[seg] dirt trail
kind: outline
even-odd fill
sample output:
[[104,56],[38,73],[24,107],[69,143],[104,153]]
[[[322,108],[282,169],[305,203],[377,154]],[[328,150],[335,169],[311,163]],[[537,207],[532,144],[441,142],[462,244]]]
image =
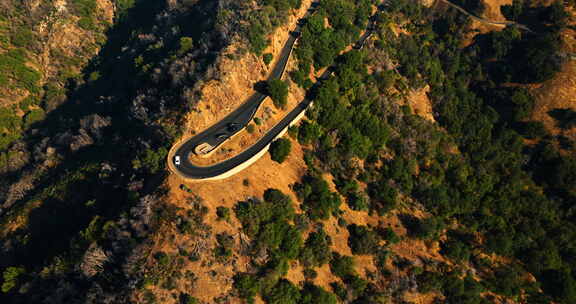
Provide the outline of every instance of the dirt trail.
[[531,33],[535,33],[532,30],[525,25],[512,21],[496,21],[490,20],[480,17],[477,16],[470,13],[463,8],[447,0],[439,0],[437,1],[442,2],[452,7],[476,21],[504,28],[504,27],[511,26],[515,26],[520,29]]

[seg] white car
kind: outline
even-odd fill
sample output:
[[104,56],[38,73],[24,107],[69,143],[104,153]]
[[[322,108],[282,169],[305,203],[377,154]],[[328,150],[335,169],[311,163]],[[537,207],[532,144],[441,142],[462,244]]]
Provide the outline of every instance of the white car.
[[175,156],[174,162],[176,166],[180,165],[181,162],[180,157],[181,156]]

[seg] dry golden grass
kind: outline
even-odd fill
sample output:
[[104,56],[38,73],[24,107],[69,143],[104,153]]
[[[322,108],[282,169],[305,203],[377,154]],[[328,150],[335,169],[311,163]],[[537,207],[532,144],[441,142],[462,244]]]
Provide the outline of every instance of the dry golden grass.
[[421,89],[416,91],[412,91],[407,98],[407,102],[409,106],[413,109],[414,113],[415,114],[423,118],[432,122],[436,122],[433,116],[433,111],[431,102],[427,95],[431,88],[427,85]]
[[[564,131],[557,127],[556,122],[548,113],[550,110],[561,108],[568,108],[576,111],[576,61],[572,60],[564,63],[560,72],[552,79],[543,83],[539,86],[531,88],[531,91],[536,100],[535,108],[532,114],[532,119],[543,123],[548,131],[554,135],[562,134],[576,141],[576,128]],[[563,41],[563,51],[570,53],[576,53],[576,31],[569,29],[565,29],[561,34]]]
[[[216,214],[216,208],[220,206],[231,208],[239,201],[254,197],[262,197],[264,191],[269,188],[275,188],[280,190],[291,197],[296,204],[297,200],[289,185],[299,181],[307,169],[303,161],[303,150],[297,142],[293,142],[292,152],[284,163],[279,164],[271,160],[268,153],[250,167],[236,175],[224,180],[187,184],[194,194],[203,198],[205,206],[209,208],[209,212],[205,218],[205,223],[212,227],[213,233],[208,242],[213,246],[216,244],[215,235],[224,232],[236,236],[236,242],[238,246],[237,235],[242,227],[232,214],[230,222],[219,221]],[[237,272],[246,270],[249,259],[241,256],[236,258],[236,267],[217,264],[209,265],[198,262],[189,264],[186,269],[194,272],[198,278],[196,285],[190,292],[194,296],[208,303],[213,302],[213,298],[228,292],[232,286],[232,276]],[[186,208],[189,194],[179,189],[180,184],[185,183],[173,174],[167,179],[170,190],[168,197],[170,201],[181,207]],[[296,283],[300,282],[303,278],[300,266],[289,271],[289,278]],[[166,246],[171,246],[179,241],[166,241]],[[209,273],[214,270],[219,274],[215,278]],[[244,180],[249,180],[246,186]],[[240,248],[234,248],[235,252]]]

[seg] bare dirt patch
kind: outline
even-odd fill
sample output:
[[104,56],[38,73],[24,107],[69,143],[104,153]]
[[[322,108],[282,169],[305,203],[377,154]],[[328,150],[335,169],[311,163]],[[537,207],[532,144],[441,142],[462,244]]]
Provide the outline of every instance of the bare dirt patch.
[[485,10],[482,17],[484,17],[487,19],[494,21],[506,21],[506,18],[502,15],[501,10],[501,6],[506,5],[511,5],[513,1],[511,0],[485,0],[481,1],[485,4]]
[[[560,72],[552,79],[543,83],[540,86],[530,89],[536,100],[535,108],[532,114],[532,119],[542,122],[548,131],[554,135],[562,134],[576,141],[576,129],[566,130],[562,130],[558,128],[556,122],[548,113],[551,109],[566,108],[576,110],[576,60],[569,60],[564,63]],[[568,53],[576,53],[576,31],[571,29],[566,29],[561,34],[563,42],[562,51]]]
[[412,91],[407,98],[407,102],[413,110],[415,114],[419,116],[432,122],[436,122],[433,116],[433,111],[431,102],[427,95],[430,90],[429,84],[425,86],[425,87],[421,89],[416,91]]

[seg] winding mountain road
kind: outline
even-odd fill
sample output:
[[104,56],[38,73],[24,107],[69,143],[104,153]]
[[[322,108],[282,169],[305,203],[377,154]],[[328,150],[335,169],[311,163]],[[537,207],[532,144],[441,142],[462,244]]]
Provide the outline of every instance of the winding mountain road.
[[[251,121],[258,108],[267,96],[260,93],[256,93],[239,107],[217,123],[195,136],[173,146],[168,155],[168,166],[170,170],[181,177],[192,181],[222,179],[230,176],[246,168],[265,153],[272,141],[284,134],[289,126],[295,123],[302,117],[312,101],[307,99],[303,100],[278,123],[253,145],[236,156],[208,167],[194,165],[190,162],[189,155],[195,151],[200,145],[208,144],[212,151],[229,138],[241,130],[241,128],[230,128],[237,124],[244,127]],[[268,79],[281,78],[285,70],[290,55],[301,29],[301,25],[299,23],[285,44],[279,58]],[[373,33],[375,21],[374,15],[370,20],[367,31],[362,35],[355,45],[357,49],[362,48],[365,42]],[[333,71],[333,67],[329,67],[318,79],[326,79]],[[174,164],[177,156],[180,160],[180,165]],[[306,16],[312,11],[309,10]]]

